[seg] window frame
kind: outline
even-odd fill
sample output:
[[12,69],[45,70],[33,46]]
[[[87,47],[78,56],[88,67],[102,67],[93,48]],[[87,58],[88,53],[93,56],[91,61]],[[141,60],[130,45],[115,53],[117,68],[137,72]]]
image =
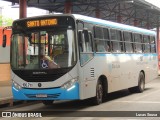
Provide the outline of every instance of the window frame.
[[[125,53],[134,53],[134,47],[133,44],[134,46],[133,37],[133,33],[129,31],[123,31],[123,36],[125,47]],[[125,44],[130,44],[131,51],[127,52],[127,45]],[[129,36],[130,34],[130,40],[126,40],[125,35],[126,32]]]
[[[133,37],[134,47],[134,52],[139,54],[142,53],[143,53],[143,35],[138,33],[133,33]],[[136,41],[135,38],[136,35],[139,35],[139,41]],[[140,47],[138,47],[139,53],[137,50],[137,46],[140,45]]]

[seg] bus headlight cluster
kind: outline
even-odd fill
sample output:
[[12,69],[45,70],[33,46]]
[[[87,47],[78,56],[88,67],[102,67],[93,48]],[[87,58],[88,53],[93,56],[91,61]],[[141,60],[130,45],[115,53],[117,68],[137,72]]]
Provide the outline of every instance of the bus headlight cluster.
[[20,90],[22,88],[19,84],[12,80],[12,83],[14,87],[18,90]]
[[79,79],[76,78],[72,79],[68,81],[61,86],[61,88],[65,89],[70,90],[70,89],[76,87],[74,85],[78,80]]

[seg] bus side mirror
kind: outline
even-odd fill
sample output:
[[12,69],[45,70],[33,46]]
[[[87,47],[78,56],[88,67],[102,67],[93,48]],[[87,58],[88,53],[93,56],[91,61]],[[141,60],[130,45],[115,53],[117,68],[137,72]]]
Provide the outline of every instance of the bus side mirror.
[[89,42],[89,34],[88,30],[84,29],[83,31],[85,40],[87,42]]
[[7,37],[6,35],[3,35],[3,40],[2,47],[6,47]]

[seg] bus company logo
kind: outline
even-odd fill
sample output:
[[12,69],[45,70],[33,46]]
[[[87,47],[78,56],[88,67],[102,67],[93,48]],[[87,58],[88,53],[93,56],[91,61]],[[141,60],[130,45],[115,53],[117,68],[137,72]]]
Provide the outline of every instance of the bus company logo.
[[38,83],[38,87],[42,87],[42,84],[40,83]]
[[2,112],[2,117],[12,117],[12,116],[11,112]]

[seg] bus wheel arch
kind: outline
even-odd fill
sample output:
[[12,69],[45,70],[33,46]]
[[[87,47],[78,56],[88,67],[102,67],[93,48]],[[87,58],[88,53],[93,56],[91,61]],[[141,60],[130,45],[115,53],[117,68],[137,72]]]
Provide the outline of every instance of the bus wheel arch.
[[142,93],[144,91],[145,87],[145,73],[142,69],[139,73],[138,81],[138,85],[134,87],[130,88],[129,89],[130,92],[135,93],[133,92]]

